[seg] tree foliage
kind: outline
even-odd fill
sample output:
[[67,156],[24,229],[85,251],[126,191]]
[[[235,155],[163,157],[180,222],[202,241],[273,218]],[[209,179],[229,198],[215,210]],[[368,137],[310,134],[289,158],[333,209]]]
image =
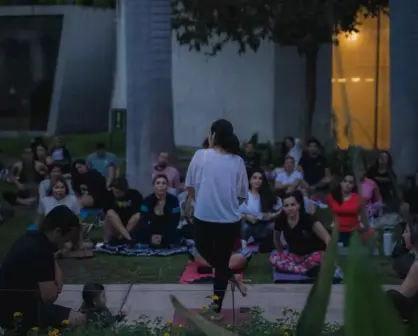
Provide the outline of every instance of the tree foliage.
[[284,45],[296,46],[302,54],[308,48],[313,45],[332,42],[332,33],[335,28],[337,33],[356,31],[358,13],[362,12],[366,16],[374,16],[383,9],[388,7],[388,0],[172,0],[173,8],[173,27],[177,32],[177,36],[180,43],[189,45],[193,49],[200,51],[202,46],[210,46],[212,54],[219,52],[225,44],[232,41],[237,43],[239,52],[242,53],[249,49],[256,51],[262,40],[269,40]]

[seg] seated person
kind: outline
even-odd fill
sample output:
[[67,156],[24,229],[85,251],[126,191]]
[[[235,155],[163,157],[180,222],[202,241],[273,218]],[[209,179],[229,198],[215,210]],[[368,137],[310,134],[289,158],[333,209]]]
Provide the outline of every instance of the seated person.
[[300,139],[288,136],[286,138],[285,136],[282,146],[282,157],[284,158],[288,156],[289,156],[293,157],[295,165],[298,165],[302,154]]
[[150,244],[156,247],[168,247],[180,243],[180,235],[178,229],[180,217],[180,210],[178,198],[168,193],[168,181],[166,175],[156,175],[153,180],[154,192],[145,198],[141,207],[141,217],[140,228],[138,234],[140,242],[146,244]]
[[409,231],[404,234],[406,245],[414,252],[415,258],[399,290],[390,290],[386,292],[392,301],[401,318],[406,321],[409,322],[417,316],[418,308],[418,262],[417,258],[418,242],[418,227],[416,224],[407,226]]
[[259,154],[255,152],[253,143],[249,142],[245,144],[245,149],[243,154],[242,157],[244,161],[248,174],[250,174],[252,170],[261,168],[261,159],[260,154]]
[[[357,192],[357,188],[354,175],[351,173],[346,173],[335,190],[328,196],[328,203],[339,226],[339,240],[345,247],[348,246],[351,235],[356,231],[360,232],[361,228],[359,214],[364,204],[361,198]],[[366,232],[362,232],[360,235],[361,240],[365,242],[371,238],[374,234],[374,232],[370,227]]]
[[35,161],[37,164],[41,164],[43,165],[42,169],[40,173],[44,178],[46,177],[48,173],[48,169],[47,167],[52,163],[48,158],[48,149],[46,145],[38,144],[35,149],[35,153],[34,155]]
[[[314,216],[308,215],[305,211],[303,202],[300,201],[300,192],[296,191],[285,195],[283,199],[283,211],[276,220],[274,234],[274,243],[276,250],[271,253],[270,262],[277,272],[314,276],[318,270],[323,258],[325,248],[330,243],[330,236],[326,230],[320,222],[316,220]],[[281,238],[282,232],[287,245],[287,250],[284,250]]]
[[33,327],[46,328],[59,328],[64,320],[68,320],[73,327],[85,322],[85,317],[82,313],[54,304],[60,294],[63,284],[62,274],[55,257],[55,252],[62,247],[64,243],[70,240],[79,227],[78,217],[67,206],[57,206],[46,215],[41,224],[38,231],[29,231],[25,233],[15,241],[2,261],[0,269],[0,326],[7,330],[13,329],[12,334],[14,334],[16,325],[14,321],[14,313],[18,312],[22,313],[19,334],[24,335]]
[[60,138],[55,136],[54,141],[54,142],[49,152],[49,160],[53,163],[60,164],[62,168],[62,172],[64,175],[72,173],[71,172],[71,155],[69,151],[62,142]]
[[283,171],[280,171],[277,175],[275,181],[275,189],[281,194],[292,192],[298,188],[303,180],[303,176],[302,173],[296,170],[294,157],[288,156],[285,159],[284,167]]
[[410,223],[406,223],[402,225],[403,231],[402,237],[396,244],[393,250],[392,255],[393,263],[393,267],[396,273],[401,279],[405,278],[415,260],[418,251],[412,243],[413,239],[411,239],[411,232],[415,232],[416,230],[410,228],[412,227],[416,227],[417,223],[416,216],[414,216]]
[[126,314],[122,312],[117,315],[112,315],[109,309],[106,305],[107,301],[106,296],[105,289],[103,285],[98,283],[89,283],[84,285],[82,295],[83,303],[79,311],[86,315],[87,322],[95,324],[100,324],[101,327],[106,328],[110,327],[115,324],[123,320],[126,316]]
[[397,195],[395,188],[397,178],[392,166],[392,158],[391,154],[387,151],[381,151],[378,156],[375,163],[367,172],[367,177],[375,181],[379,189],[383,204],[390,204],[396,199]]
[[376,183],[371,179],[366,176],[366,171],[363,171],[361,174],[363,177],[360,182],[361,192],[361,196],[365,204],[366,208],[367,215],[369,218],[374,217],[379,217],[382,213],[383,206],[382,202],[382,198],[378,187]]
[[109,242],[122,244],[127,243],[134,243],[132,236],[140,221],[140,210],[143,199],[142,195],[137,190],[129,189],[127,180],[123,177],[118,177],[112,182],[111,189],[111,193],[108,204],[104,207],[105,215],[104,227],[105,233],[104,241]]
[[[39,185],[39,200],[46,196],[50,193],[52,184],[59,178],[63,177],[62,167],[61,164],[55,163],[54,163],[49,166],[49,178],[42,181]],[[70,182],[66,182],[68,190],[68,191],[70,195],[74,195],[74,192]]]
[[307,144],[308,148],[307,152],[303,153],[303,154],[299,162],[299,167],[304,177],[304,183],[311,194],[312,193],[326,193],[328,189],[329,185],[331,181],[331,175],[327,159],[321,154],[320,145],[319,141],[315,139],[310,139]]
[[271,190],[263,171],[259,168],[250,172],[250,176],[248,197],[240,206],[241,217],[244,221],[244,239],[247,240],[251,237],[257,242],[263,242],[267,239],[271,240],[273,232],[274,222],[275,218],[280,214],[280,209],[278,205],[278,201],[274,194]]
[[23,205],[27,206],[35,203],[37,199],[36,195],[37,189],[37,184],[43,179],[46,166],[34,160],[32,149],[28,147],[23,151],[21,160],[14,164],[9,179],[17,188],[17,191],[7,191],[3,192],[3,198],[11,204],[16,205]]
[[154,164],[152,172],[152,180],[158,175],[164,175],[167,177],[168,185],[168,191],[170,194],[177,195],[179,192],[181,187],[180,182],[180,174],[177,168],[169,165],[169,156],[167,152],[161,152],[158,157],[157,162]]
[[106,178],[94,169],[89,169],[85,160],[83,159],[76,159],[73,165],[72,180],[72,185],[75,192],[78,197],[82,207],[85,208],[96,208],[101,209],[108,203],[109,193],[106,187]]
[[90,169],[94,169],[104,176],[106,179],[106,184],[109,189],[113,180],[119,176],[120,161],[115,154],[106,151],[106,147],[104,143],[98,143],[96,146],[96,151],[88,156],[86,160],[88,165]]

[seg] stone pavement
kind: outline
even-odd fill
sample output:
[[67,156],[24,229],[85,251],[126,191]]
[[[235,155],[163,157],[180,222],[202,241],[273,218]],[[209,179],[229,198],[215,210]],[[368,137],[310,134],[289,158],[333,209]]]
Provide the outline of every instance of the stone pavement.
[[[161,317],[164,321],[173,320],[174,310],[170,302],[170,294],[175,295],[187,308],[200,308],[203,304],[207,304],[211,301],[207,298],[211,293],[212,285],[186,285],[172,284],[150,285],[143,284],[127,285],[106,285],[106,291],[109,309],[116,314],[121,309],[127,312],[129,321],[132,321],[142,315],[146,315],[152,318]],[[300,311],[303,307],[310,289],[311,285],[273,285],[248,285],[248,294],[247,298],[242,298],[238,292],[235,293],[235,307],[259,307],[265,311],[264,317],[273,320],[280,317],[283,308],[288,308]],[[343,303],[344,289],[343,285],[334,285],[326,319],[330,322],[343,322]],[[82,301],[82,285],[65,285],[57,303],[77,310],[80,306]],[[232,293],[228,291],[223,308],[233,308]]]

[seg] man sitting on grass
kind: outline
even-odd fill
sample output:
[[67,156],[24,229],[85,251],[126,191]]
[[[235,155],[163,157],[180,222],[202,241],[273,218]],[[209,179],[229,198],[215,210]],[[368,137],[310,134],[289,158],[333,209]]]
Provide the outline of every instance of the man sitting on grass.
[[63,285],[62,274],[56,259],[55,254],[64,244],[72,239],[72,235],[78,231],[79,221],[76,215],[65,205],[55,207],[46,215],[38,231],[28,231],[16,240],[3,260],[0,270],[0,326],[6,330],[15,328],[17,322],[20,326],[19,334],[25,335],[32,327],[49,328],[55,328],[61,326],[63,320],[68,320],[71,325],[78,325],[85,322],[85,315],[67,308],[54,304],[60,293]]
[[123,177],[119,177],[112,182],[111,189],[112,194],[109,203],[105,208],[105,233],[104,242],[115,242],[115,240],[121,243],[133,243],[132,233],[139,223],[140,217],[140,209],[143,199],[142,195],[137,190],[129,189],[127,180]]

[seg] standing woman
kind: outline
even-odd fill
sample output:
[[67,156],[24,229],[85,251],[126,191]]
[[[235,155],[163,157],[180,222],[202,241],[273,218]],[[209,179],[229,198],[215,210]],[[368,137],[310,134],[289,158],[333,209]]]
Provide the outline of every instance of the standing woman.
[[245,165],[243,160],[239,155],[239,141],[233,132],[233,126],[229,121],[221,119],[214,122],[211,127],[211,131],[208,139],[209,149],[199,149],[194,155],[189,166],[185,183],[188,190],[188,194],[195,202],[194,218],[196,247],[200,255],[215,269],[214,286],[214,318],[221,319],[220,313],[225,293],[229,280],[235,285],[242,295],[246,297],[246,288],[242,281],[229,266],[230,257],[234,247],[234,240],[241,234],[240,205],[248,196],[248,179]]

